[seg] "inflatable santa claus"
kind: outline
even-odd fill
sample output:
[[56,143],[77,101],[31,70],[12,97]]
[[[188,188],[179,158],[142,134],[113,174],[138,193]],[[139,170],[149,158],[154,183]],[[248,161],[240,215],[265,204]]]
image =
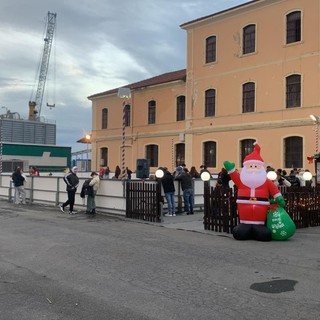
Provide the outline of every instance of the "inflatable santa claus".
[[228,161],[224,161],[224,165],[234,183],[238,188],[237,206],[240,222],[233,230],[233,235],[236,240],[244,240],[253,239],[261,241],[269,241],[272,239],[271,232],[266,226],[266,219],[268,210],[270,203],[270,195],[274,198],[275,202],[282,207],[285,207],[285,203],[284,199],[276,185],[271,180],[267,179],[267,174],[264,166],[264,162],[260,155],[260,146],[256,143],[255,143],[253,152],[245,157],[241,173],[235,170],[235,164]]

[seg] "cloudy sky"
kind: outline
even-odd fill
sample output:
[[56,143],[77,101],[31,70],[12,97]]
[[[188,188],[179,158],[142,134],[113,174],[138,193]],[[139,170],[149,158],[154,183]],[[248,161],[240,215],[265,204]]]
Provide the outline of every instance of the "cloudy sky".
[[[87,97],[91,95],[168,72],[186,68],[186,32],[178,26],[184,23],[244,3],[250,0],[28,0],[0,0],[0,100],[1,114],[8,110],[19,113],[21,118],[28,119],[28,101],[34,98],[38,83],[37,71],[40,63],[44,44],[43,39],[46,18],[49,11],[57,14],[57,20],[41,115],[51,121],[57,121],[57,145],[72,146],[72,151],[82,150],[85,146],[75,142],[86,133],[91,132],[91,104]],[[47,108],[46,103],[55,104],[55,108]]]

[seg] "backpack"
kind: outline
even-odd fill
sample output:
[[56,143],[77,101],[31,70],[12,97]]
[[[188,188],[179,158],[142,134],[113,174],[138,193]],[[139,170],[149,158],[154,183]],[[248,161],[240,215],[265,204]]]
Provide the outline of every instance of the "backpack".
[[87,195],[93,196],[93,187],[89,185],[89,184],[91,180],[92,179],[86,179],[83,184],[82,187],[80,195],[81,198],[85,198],[86,194]]

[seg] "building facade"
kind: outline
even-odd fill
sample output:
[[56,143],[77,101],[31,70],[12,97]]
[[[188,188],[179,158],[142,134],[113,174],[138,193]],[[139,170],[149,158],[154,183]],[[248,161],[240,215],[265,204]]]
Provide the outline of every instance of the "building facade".
[[319,24],[320,0],[256,0],[185,23],[179,26],[187,32],[187,70],[181,70],[128,85],[131,90],[131,98],[123,102],[117,95],[118,89],[111,90],[88,97],[92,102],[93,117],[92,148],[92,168],[109,165],[111,170],[122,161],[123,136],[125,139],[125,166],[135,169],[136,159],[149,158],[152,172],[159,166],[165,166],[172,170],[179,164],[184,163],[189,167],[204,164],[213,172],[219,172],[225,160],[233,161],[241,169],[244,156],[253,151],[253,142],[257,141],[261,146],[262,156],[266,164],[276,168],[305,168],[314,173],[314,164],[310,160],[318,150],[318,125],[309,116],[320,114],[319,65]]

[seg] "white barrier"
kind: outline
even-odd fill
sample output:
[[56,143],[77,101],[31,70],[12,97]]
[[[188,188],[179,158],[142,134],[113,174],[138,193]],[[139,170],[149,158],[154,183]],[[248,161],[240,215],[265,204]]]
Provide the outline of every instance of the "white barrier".
[[[62,176],[27,176],[27,181],[25,185],[26,194],[27,198],[27,202],[47,204],[48,205],[57,206],[61,203],[67,200],[66,184],[65,183]],[[102,179],[100,182],[100,186],[96,198],[97,209],[103,212],[125,215],[126,203],[125,181],[112,179]],[[0,198],[7,199],[11,201],[13,200],[14,190],[10,175],[2,175],[0,178]],[[199,179],[194,179],[194,199],[195,209],[202,211],[204,202],[203,195],[203,181]],[[84,199],[80,197],[81,188],[83,183],[88,177],[79,177],[80,183],[76,195],[75,204],[76,210],[78,206],[85,209],[86,204]],[[178,198],[179,192],[179,185],[177,181],[175,181],[176,193],[176,199]],[[215,180],[210,180],[211,184],[215,184]],[[180,189],[180,194],[182,198],[183,193]],[[149,181],[152,183],[158,183],[155,181]],[[162,188],[162,196],[164,194]]]

